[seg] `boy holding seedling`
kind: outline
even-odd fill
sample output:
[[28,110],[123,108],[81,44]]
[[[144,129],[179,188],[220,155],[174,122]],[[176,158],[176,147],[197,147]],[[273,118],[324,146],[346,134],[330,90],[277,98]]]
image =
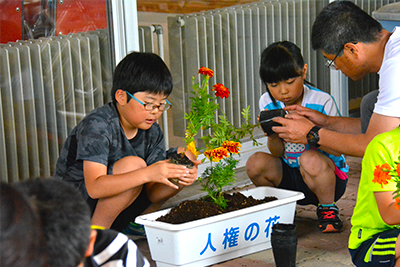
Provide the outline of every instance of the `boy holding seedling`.
[[[113,101],[91,112],[73,129],[65,143],[58,160],[54,177],[73,184],[78,187],[92,209],[92,224],[121,231],[127,228],[136,217],[144,212],[156,210],[171,197],[177,194],[183,187],[191,185],[197,179],[197,166],[200,162],[190,151],[186,151],[186,155],[194,162],[195,167],[191,169],[170,163],[167,160],[170,155],[182,152],[184,148],[176,148],[165,150],[163,133],[157,122],[163,111],[168,110],[172,105],[167,99],[172,90],[172,77],[167,67],[160,57],[151,53],[134,52],[129,54],[119,63],[114,72],[112,94]],[[178,186],[172,183],[170,178],[179,178]]]

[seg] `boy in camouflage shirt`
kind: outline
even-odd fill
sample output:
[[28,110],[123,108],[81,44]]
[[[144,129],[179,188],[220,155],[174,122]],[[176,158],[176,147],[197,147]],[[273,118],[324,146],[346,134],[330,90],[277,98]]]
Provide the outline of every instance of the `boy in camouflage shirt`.
[[[172,90],[172,77],[167,67],[160,57],[151,53],[133,52],[125,57],[118,65],[114,71],[112,94],[113,102],[107,104],[90,112],[72,131],[68,137],[61,152],[58,160],[54,177],[73,184],[78,187],[92,209],[92,224],[121,231],[133,221],[135,217],[143,213],[156,210],[171,197],[177,194],[183,187],[191,185],[197,179],[197,165],[200,163],[192,153],[186,150],[186,155],[196,164],[192,170],[182,166],[169,163],[167,159],[170,154],[183,152],[183,148],[173,148],[165,151],[163,132],[157,122],[163,111],[172,106],[167,99]],[[170,178],[179,178],[179,184],[175,185],[168,180]]]

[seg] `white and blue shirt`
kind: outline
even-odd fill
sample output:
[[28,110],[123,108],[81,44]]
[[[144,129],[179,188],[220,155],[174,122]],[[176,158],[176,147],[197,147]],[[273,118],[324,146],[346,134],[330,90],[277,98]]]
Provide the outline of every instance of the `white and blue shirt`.
[[[304,92],[302,102],[302,106],[318,111],[326,115],[333,116],[340,116],[340,114],[336,104],[332,96],[329,94],[309,85],[304,85]],[[306,145],[298,143],[294,143],[284,142],[285,150],[283,157],[284,161],[292,168],[299,168],[299,158],[301,154],[305,151],[310,149],[309,144]],[[267,92],[261,96],[259,102],[259,106],[261,111],[266,109],[271,110],[277,109],[281,109],[285,107],[284,103],[277,100],[275,105]],[[340,170],[344,172],[348,172],[348,167],[346,164],[344,156],[342,155],[338,157],[327,153],[321,150],[317,150],[329,157]]]

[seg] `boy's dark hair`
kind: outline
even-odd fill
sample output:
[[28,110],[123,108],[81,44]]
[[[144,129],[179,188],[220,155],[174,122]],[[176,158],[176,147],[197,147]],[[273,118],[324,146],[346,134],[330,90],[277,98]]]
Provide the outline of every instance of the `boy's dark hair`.
[[42,225],[44,236],[44,247],[47,255],[47,265],[53,267],[77,267],[84,259],[85,253],[89,244],[91,229],[91,214],[88,206],[81,194],[74,186],[63,181],[52,179],[44,179],[39,178],[19,183],[15,185],[18,190],[30,198],[31,202],[36,206]]
[[324,7],[317,17],[313,24],[311,37],[312,47],[315,50],[320,49],[328,54],[337,54],[341,55],[341,51],[346,43],[357,42],[370,43],[376,41],[379,37],[379,35],[383,28],[379,22],[374,19],[355,4],[349,1],[335,1]]
[[41,245],[42,232],[37,214],[26,198],[19,192],[8,184],[2,183],[0,185],[0,265],[3,267],[10,267],[23,266],[36,267],[43,266],[43,251]]
[[[154,94],[162,94],[166,96],[169,96],[172,90],[173,86],[172,76],[168,68],[162,59],[157,55],[153,53],[133,52],[124,57],[119,63],[115,69],[113,80],[113,87],[111,91],[113,102],[116,103],[115,96],[116,91],[119,89],[127,91],[133,95],[137,92],[146,92]],[[128,95],[128,101],[131,99]]]
[[287,80],[291,78],[297,77],[302,75],[304,64],[304,60],[302,56],[300,48],[293,43],[288,41],[282,41],[280,42],[276,42],[270,45],[263,51],[261,55],[260,66],[259,74],[261,79],[266,86],[267,91],[274,104],[276,104],[276,101],[271,94],[268,87],[267,83],[275,83]]

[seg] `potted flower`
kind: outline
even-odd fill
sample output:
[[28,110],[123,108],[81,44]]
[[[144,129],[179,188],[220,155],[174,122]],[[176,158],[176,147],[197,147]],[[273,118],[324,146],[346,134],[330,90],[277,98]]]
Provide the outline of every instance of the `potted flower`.
[[[293,223],[296,201],[304,197],[302,193],[267,187],[257,187],[240,192],[245,196],[261,200],[267,196],[275,196],[277,200],[251,207],[179,224],[174,224],[157,221],[159,218],[169,213],[171,209],[168,209],[137,217],[135,223],[144,224],[152,258],[160,266],[205,266],[270,248],[270,234],[272,227],[275,223]],[[207,196],[223,210],[229,203],[222,191],[224,187],[235,183],[235,170],[238,160],[232,156],[240,152],[241,145],[240,140],[247,135],[252,139],[254,144],[258,144],[252,134],[254,128],[259,126],[250,123],[250,108],[243,109],[242,113],[245,122],[238,128],[231,124],[223,113],[215,119],[219,106],[216,98],[227,98],[230,94],[229,89],[219,83],[208,89],[209,80],[213,75],[213,71],[203,67],[199,71],[201,78],[199,83],[195,83],[195,76],[192,80],[192,94],[189,113],[184,113],[187,124],[185,136],[186,148],[197,156],[204,154],[203,161],[208,160],[209,164],[199,179],[203,190],[207,192]],[[200,134],[202,130],[201,145],[196,144],[195,137]]]
[[[232,156],[239,153],[241,146],[240,140],[247,135],[252,139],[254,145],[259,145],[253,136],[253,129],[259,125],[255,125],[250,122],[250,107],[243,109],[242,113],[244,121],[240,128],[235,127],[226,117],[224,113],[218,116],[219,123],[215,122],[215,115],[218,111],[219,105],[216,101],[218,97],[222,99],[229,97],[230,90],[220,83],[215,84],[211,90],[215,96],[209,93],[208,85],[210,79],[214,74],[210,68],[201,67],[198,72],[202,77],[200,83],[195,83],[195,77],[192,78],[192,93],[189,113],[185,113],[185,119],[187,122],[185,137],[186,148],[198,157],[202,152],[204,156],[203,163],[207,158],[210,162],[210,166],[206,168],[199,180],[202,184],[203,190],[207,192],[208,196],[223,210],[227,205],[227,201],[223,195],[223,188],[235,182],[235,171],[238,161]],[[200,137],[204,143],[204,146],[200,148],[196,147],[195,137],[198,136],[200,131],[210,132]]]

